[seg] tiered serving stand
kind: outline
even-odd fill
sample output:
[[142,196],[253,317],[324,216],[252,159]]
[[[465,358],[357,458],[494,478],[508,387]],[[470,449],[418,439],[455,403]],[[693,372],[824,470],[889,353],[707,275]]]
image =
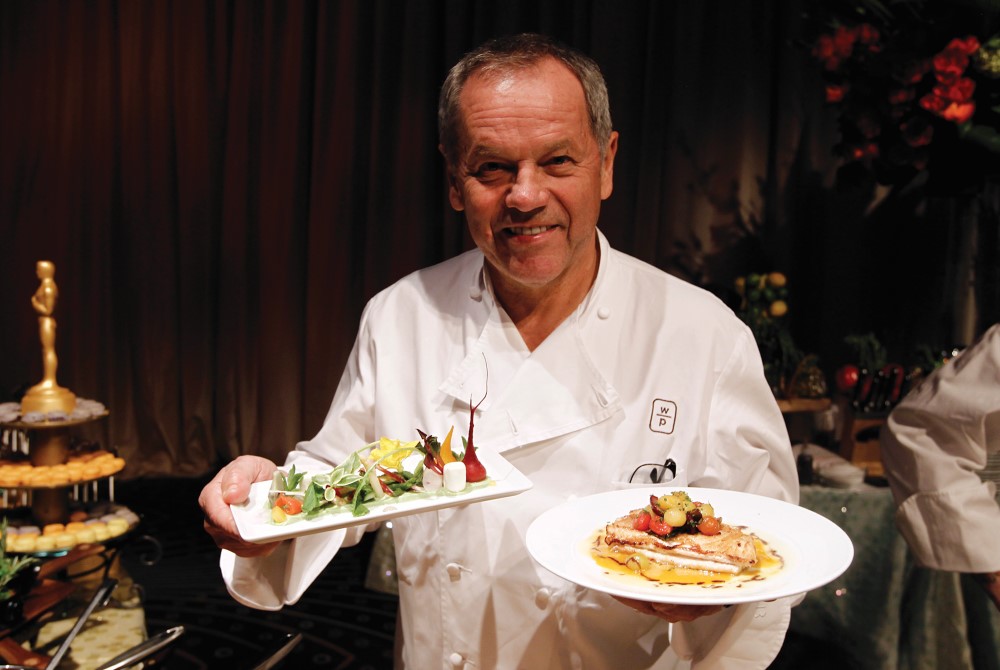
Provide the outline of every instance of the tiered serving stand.
[[[67,463],[74,434],[79,428],[107,417],[109,413],[106,409],[86,418],[29,422],[18,420],[0,424],[0,429],[8,435],[8,446],[17,450],[26,449],[32,466],[53,466]],[[43,483],[10,487],[15,490],[27,492],[30,502],[31,516],[39,526],[56,523],[65,523],[69,518],[71,497],[85,500],[90,497],[81,491],[81,487],[107,479],[109,500],[113,501],[113,488],[114,474],[105,477],[57,484]],[[4,488],[5,493],[9,493],[9,488]]]

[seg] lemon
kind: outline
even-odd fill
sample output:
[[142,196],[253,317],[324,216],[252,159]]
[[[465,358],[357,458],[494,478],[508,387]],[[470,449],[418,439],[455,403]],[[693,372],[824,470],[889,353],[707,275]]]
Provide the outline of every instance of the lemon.
[[285,512],[279,506],[274,506],[271,510],[271,518],[274,523],[279,524],[283,523],[287,520],[287,516]]
[[772,272],[767,275],[767,280],[770,285],[777,288],[784,287],[787,283],[787,279],[783,273],[777,272]]

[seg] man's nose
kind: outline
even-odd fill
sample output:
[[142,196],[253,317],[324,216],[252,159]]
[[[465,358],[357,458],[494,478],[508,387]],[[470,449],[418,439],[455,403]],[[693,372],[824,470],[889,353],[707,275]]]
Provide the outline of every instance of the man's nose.
[[514,181],[506,198],[506,204],[509,208],[524,212],[528,212],[542,207],[547,203],[548,192],[544,186],[544,176],[535,164],[518,166]]

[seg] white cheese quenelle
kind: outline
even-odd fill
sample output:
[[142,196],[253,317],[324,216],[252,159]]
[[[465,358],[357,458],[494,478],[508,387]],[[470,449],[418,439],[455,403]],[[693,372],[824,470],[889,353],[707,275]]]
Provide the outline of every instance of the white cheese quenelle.
[[464,463],[459,461],[454,461],[444,464],[444,485],[447,490],[455,492],[461,492],[466,486],[466,468]]

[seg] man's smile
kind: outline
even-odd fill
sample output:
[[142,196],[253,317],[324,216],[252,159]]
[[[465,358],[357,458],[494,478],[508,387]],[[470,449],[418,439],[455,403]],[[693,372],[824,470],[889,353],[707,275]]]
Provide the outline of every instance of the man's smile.
[[557,227],[558,226],[532,226],[530,227],[521,227],[507,228],[503,230],[503,234],[509,237],[537,235]]

